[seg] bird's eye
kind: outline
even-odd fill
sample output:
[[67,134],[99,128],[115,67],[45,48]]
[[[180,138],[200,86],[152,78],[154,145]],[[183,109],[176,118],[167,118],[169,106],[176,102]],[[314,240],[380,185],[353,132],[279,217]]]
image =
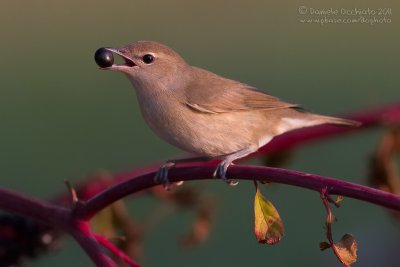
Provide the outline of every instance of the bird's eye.
[[150,54],[147,54],[142,57],[144,58],[142,58],[144,63],[149,64],[153,62],[154,60],[154,56]]

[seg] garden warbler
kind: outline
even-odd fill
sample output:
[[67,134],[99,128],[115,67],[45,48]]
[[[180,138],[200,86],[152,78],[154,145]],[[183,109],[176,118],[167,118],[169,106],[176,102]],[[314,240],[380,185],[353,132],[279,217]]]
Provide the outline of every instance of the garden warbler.
[[[226,172],[229,165],[235,160],[249,155],[268,143],[275,137],[291,130],[323,124],[331,124],[355,126],[360,123],[344,119],[318,115],[306,112],[301,109],[295,104],[288,103],[246,84],[233,80],[225,78],[203,69],[189,65],[180,55],[165,45],[151,41],[138,41],[119,48],[101,48],[96,51],[95,59],[100,68],[106,70],[116,70],[124,73],[134,86],[143,118],[152,130],[164,140],[173,145],[198,156],[197,158],[175,160],[171,160],[161,167],[156,176],[156,180],[161,183],[168,184],[168,169],[180,162],[216,159],[222,160],[218,165],[214,173],[214,177],[220,177],[229,184],[233,185],[237,182],[226,179]],[[125,63],[119,64],[114,64],[113,54],[120,56]]]

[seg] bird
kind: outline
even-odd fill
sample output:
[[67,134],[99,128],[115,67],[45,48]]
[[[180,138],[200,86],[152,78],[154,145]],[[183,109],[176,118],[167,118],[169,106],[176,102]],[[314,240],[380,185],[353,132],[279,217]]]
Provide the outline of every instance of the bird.
[[[232,79],[226,78],[201,68],[189,64],[176,51],[156,41],[135,41],[120,48],[102,47],[95,52],[95,60],[100,69],[118,71],[124,73],[129,79],[135,90],[142,116],[150,128],[160,137],[172,145],[197,156],[193,158],[169,160],[161,166],[155,177],[156,182],[168,185],[168,170],[179,163],[220,159],[213,176],[222,179],[230,185],[236,185],[238,181],[226,178],[227,168],[236,160],[244,157],[255,152],[261,147],[269,143],[273,138],[282,134],[296,129],[324,124],[351,126],[359,126],[359,122],[346,119],[314,114],[306,111],[297,104],[286,102],[252,86]],[[118,64],[114,63],[114,54],[122,59],[124,63]]]

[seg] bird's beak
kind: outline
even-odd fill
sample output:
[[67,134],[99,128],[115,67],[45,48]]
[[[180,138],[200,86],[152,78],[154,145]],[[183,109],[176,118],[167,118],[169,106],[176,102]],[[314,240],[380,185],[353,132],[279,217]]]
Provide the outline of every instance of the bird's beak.
[[120,64],[116,64],[115,62],[112,66],[108,67],[103,67],[105,68],[100,67],[100,69],[107,70],[113,70],[122,71],[124,72],[129,70],[137,66],[134,61],[130,57],[127,52],[122,49],[106,48],[105,49],[121,57],[124,61],[124,63]]

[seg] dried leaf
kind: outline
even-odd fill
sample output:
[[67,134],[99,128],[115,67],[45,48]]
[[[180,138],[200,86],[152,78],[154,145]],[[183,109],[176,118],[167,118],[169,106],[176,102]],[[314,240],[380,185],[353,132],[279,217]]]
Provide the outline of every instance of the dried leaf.
[[342,261],[349,265],[353,264],[357,259],[357,243],[354,238],[351,234],[345,234],[339,241],[335,243],[335,246],[338,253],[339,254]]
[[190,187],[186,186],[173,191],[169,196],[170,200],[180,207],[185,208],[192,209],[197,206],[202,199],[203,196],[201,191],[197,188]]
[[264,162],[266,166],[275,167],[283,167],[289,164],[292,159],[293,159],[293,155],[292,151],[287,151],[286,149],[286,151],[270,153],[264,158]]
[[369,175],[369,181],[371,185],[380,189],[391,192],[391,193],[400,194],[400,179],[398,171],[398,167],[396,163],[396,156],[400,154],[400,128],[393,127],[393,128],[387,130],[383,136],[372,158],[370,166]]
[[215,201],[212,199],[202,199],[202,204],[197,210],[197,214],[195,219],[192,225],[190,232],[181,239],[181,245],[188,247],[194,246],[199,244],[207,240],[210,234],[211,228],[212,223],[215,215]]
[[280,241],[284,234],[284,228],[283,223],[278,212],[272,203],[265,198],[257,188],[255,196],[254,205],[255,222],[254,223],[254,230],[256,238],[259,243],[266,243],[270,245],[274,245]]
[[336,204],[339,204],[342,200],[343,202],[344,197],[339,195],[338,195],[335,201]]
[[353,237],[349,234],[344,235],[341,240],[334,244],[332,233],[332,223],[336,222],[337,220],[333,214],[330,207],[330,203],[337,205],[337,202],[332,200],[327,192],[327,188],[323,188],[321,191],[321,198],[325,207],[327,212],[327,216],[326,221],[324,227],[326,231],[326,235],[329,242],[320,242],[320,250],[322,251],[328,248],[332,248],[333,251],[338,258],[343,264],[345,266],[349,266],[356,261],[357,256],[356,255],[357,245]]
[[332,247],[331,246],[329,243],[325,242],[321,242],[319,246],[321,251],[325,250]]
[[[400,127],[393,126],[393,127],[388,129],[384,134],[375,152],[371,159],[369,171],[369,183],[376,188],[396,194],[400,194],[400,180],[399,167],[398,163],[397,158],[400,154]],[[395,218],[400,219],[400,212],[395,211],[391,211]]]

